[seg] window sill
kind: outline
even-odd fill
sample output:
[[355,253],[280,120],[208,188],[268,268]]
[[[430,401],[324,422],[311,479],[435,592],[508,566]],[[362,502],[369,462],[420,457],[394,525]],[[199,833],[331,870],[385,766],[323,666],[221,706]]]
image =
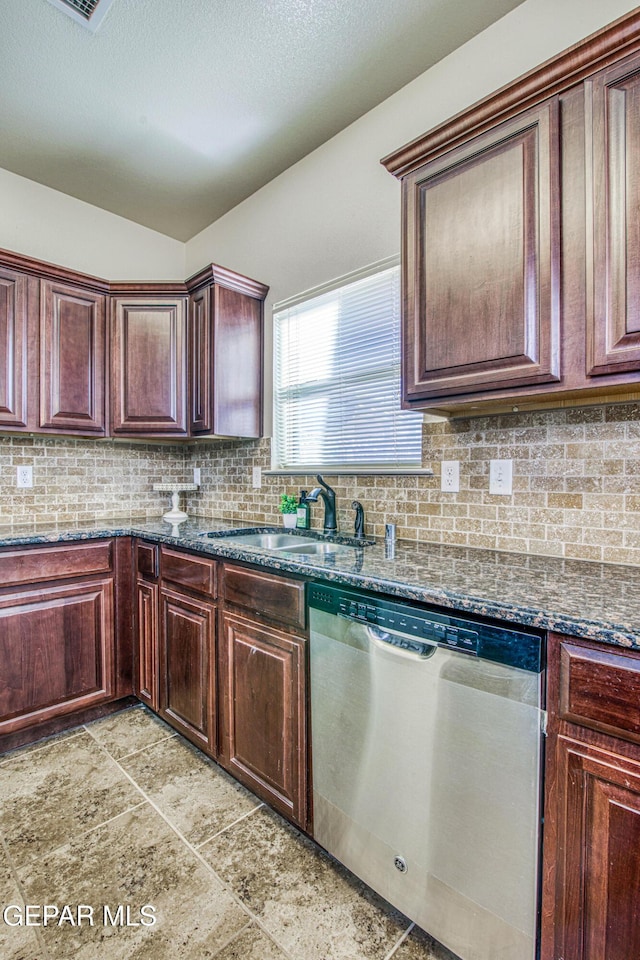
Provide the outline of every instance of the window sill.
[[389,467],[383,468],[315,466],[309,466],[305,468],[300,467],[285,469],[276,468],[270,469],[263,469],[262,476],[306,476],[320,474],[328,476],[368,476],[372,475],[391,476],[434,476],[433,470],[429,468],[415,468]]

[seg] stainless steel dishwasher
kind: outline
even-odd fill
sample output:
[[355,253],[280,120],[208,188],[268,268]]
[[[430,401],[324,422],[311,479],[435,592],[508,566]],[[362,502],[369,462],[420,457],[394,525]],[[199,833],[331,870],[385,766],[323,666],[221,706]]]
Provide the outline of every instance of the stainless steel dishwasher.
[[310,623],[314,839],[365,882],[463,960],[533,960],[536,954],[542,739],[542,640],[535,632],[501,627],[329,585],[313,584],[309,587]]

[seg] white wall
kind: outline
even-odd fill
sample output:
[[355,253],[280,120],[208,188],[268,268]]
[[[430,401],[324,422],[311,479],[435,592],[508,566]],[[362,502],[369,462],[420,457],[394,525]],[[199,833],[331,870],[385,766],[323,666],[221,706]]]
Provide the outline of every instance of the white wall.
[[67,195],[4,170],[0,168],[0,247],[110,280],[182,280],[186,277],[185,248],[183,243]]
[[210,261],[229,266],[270,285],[268,305],[400,251],[400,188],[396,180],[378,163],[380,158],[635,7],[637,3],[626,0],[528,0],[295,165],[187,243],[187,275]]

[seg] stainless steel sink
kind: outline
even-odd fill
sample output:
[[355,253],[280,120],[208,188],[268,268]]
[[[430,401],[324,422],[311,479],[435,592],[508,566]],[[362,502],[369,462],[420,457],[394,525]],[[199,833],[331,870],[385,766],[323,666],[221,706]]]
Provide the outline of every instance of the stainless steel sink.
[[280,533],[258,533],[256,534],[235,534],[229,535],[235,543],[251,546],[255,546],[273,550],[278,550],[285,549],[291,550],[300,547],[307,549],[311,546],[336,546],[333,544],[328,544],[320,543],[314,539],[296,536],[292,534]]
[[354,547],[342,544],[327,542],[310,541],[305,543],[292,545],[282,548],[282,553],[311,556],[328,556],[353,554]]
[[237,544],[290,554],[301,557],[306,556],[326,557],[335,556],[353,556],[354,548],[361,548],[375,542],[371,540],[342,538],[342,542],[335,542],[318,537],[298,535],[294,532],[290,533],[283,531],[269,531],[248,533],[230,531],[226,532],[212,532],[207,531],[198,536],[232,541]]

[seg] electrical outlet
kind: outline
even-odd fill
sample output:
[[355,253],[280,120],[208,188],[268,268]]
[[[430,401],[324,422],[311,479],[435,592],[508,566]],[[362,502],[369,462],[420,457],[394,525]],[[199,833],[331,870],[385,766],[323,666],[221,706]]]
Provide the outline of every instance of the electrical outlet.
[[29,488],[33,486],[33,469],[31,465],[24,465],[16,467],[16,486],[19,488]]
[[261,488],[262,484],[262,472],[260,466],[254,466],[252,469],[252,482],[253,488]]
[[512,459],[505,459],[503,460],[490,460],[490,479],[489,490],[490,494],[503,495],[510,495],[512,492]]
[[193,483],[199,485],[201,484],[201,468],[197,467],[193,467]]
[[460,487],[459,482],[459,461],[442,461],[441,466],[441,491],[446,492],[459,492]]

